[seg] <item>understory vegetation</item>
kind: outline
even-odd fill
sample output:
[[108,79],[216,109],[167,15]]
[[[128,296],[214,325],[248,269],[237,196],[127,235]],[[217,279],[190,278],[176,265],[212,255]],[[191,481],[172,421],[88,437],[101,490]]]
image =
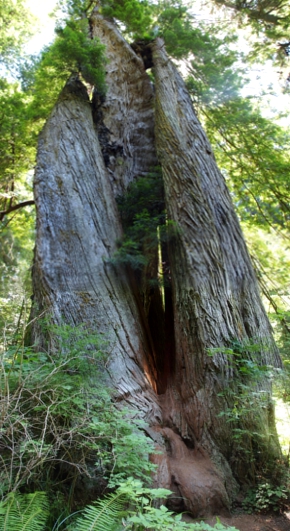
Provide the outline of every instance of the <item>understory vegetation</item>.
[[[106,386],[105,369],[107,357],[105,341],[82,327],[72,328],[67,325],[55,326],[44,320],[42,324],[48,337],[54,336],[54,347],[38,352],[33,348],[24,346],[22,337],[6,337],[1,349],[0,403],[1,407],[0,440],[0,481],[1,489],[0,514],[0,531],[84,530],[101,531],[117,529],[140,531],[144,529],[178,531],[182,529],[205,531],[213,528],[205,524],[186,524],[181,521],[181,515],[175,515],[164,506],[165,499],[171,494],[169,490],[151,488],[155,467],[148,458],[155,450],[153,441],[146,435],[146,424],[135,419],[136,411],[117,406],[112,390]],[[222,530],[223,526],[219,524],[214,528]]]
[[[59,20],[54,43],[35,57],[26,57],[22,52],[22,45],[32,32],[31,16],[25,10],[22,0],[9,0],[0,7],[0,19],[5,22],[0,30],[0,239],[0,324],[2,341],[0,350],[0,531],[146,531],[211,531],[212,527],[204,523],[186,523],[165,506],[170,490],[153,488],[155,467],[149,458],[156,450],[145,423],[137,419],[136,411],[120,405],[106,378],[106,365],[109,355],[105,338],[82,326],[55,325],[44,315],[39,318],[48,341],[44,349],[29,344],[31,271],[35,216],[32,195],[32,177],[38,135],[66,80],[72,74],[80,75],[91,92],[93,85],[105,95],[105,72],[107,61],[104,48],[97,39],[91,39],[88,30],[89,12],[96,3],[77,0],[62,1],[63,15]],[[101,13],[115,18],[130,42],[140,37],[148,42],[157,35],[164,38],[169,54],[176,60],[183,60],[187,74],[187,86],[199,117],[204,125],[229,188],[244,231],[263,297],[284,364],[283,370],[257,364],[254,353],[260,348],[255,341],[245,343],[235,338],[222,353],[233,361],[235,384],[222,391],[230,406],[219,414],[231,425],[241,454],[251,441],[253,469],[249,471],[249,488],[243,491],[243,508],[248,511],[282,511],[289,505],[290,487],[289,469],[290,451],[290,433],[282,442],[283,453],[279,462],[259,463],[257,456],[264,441],[259,433],[253,432],[249,418],[267,405],[264,395],[259,389],[259,378],[267,378],[281,409],[290,404],[290,298],[289,203],[290,133],[274,118],[265,118],[256,97],[241,97],[241,90],[245,82],[242,63],[271,57],[285,75],[289,46],[286,21],[290,18],[288,3],[271,1],[261,4],[261,31],[250,1],[241,12],[240,3],[216,1],[212,3],[234,11],[228,28],[207,22],[196,23],[197,17],[180,2],[146,2],[119,0],[100,3]],[[161,170],[155,167],[148,176],[139,178],[117,202],[125,234],[112,261],[115,267],[126,264],[139,276],[161,248],[178,234],[179,227],[167,219]],[[253,44],[248,58],[238,53],[235,33],[239,25],[250,33]],[[165,286],[171,274],[164,265],[151,281]],[[279,470],[276,481],[268,481],[270,467]],[[277,20],[266,18],[268,6]],[[211,357],[222,350],[218,347],[207,352]],[[214,530],[222,531],[226,528],[217,521]],[[284,94],[289,90],[289,80],[284,85]],[[12,19],[15,32],[8,31]]]
[[[196,531],[211,531],[212,527],[203,523],[187,524],[166,508],[166,498],[172,493],[165,489],[153,489],[152,483],[155,467],[150,461],[150,454],[155,451],[154,444],[146,434],[146,424],[135,419],[136,411],[117,406],[113,391],[106,384],[106,365],[107,357],[105,340],[82,327],[72,328],[67,325],[56,326],[44,319],[42,325],[48,338],[54,337],[53,346],[38,352],[33,348],[24,345],[23,335],[6,337],[1,347],[0,402],[1,406],[0,471],[1,498],[0,507],[0,529],[4,531],[31,530],[65,530],[69,531],[126,529],[132,531],[168,529],[174,531],[185,529]],[[240,442],[239,448],[243,453],[243,439],[251,437],[253,446],[263,443],[248,425],[243,424],[244,413],[250,409],[254,416],[263,405],[263,396],[255,390],[261,371],[269,373],[269,378],[276,377],[270,367],[260,367],[243,358],[243,352],[247,349],[257,350],[257,345],[243,345],[234,341],[224,354],[233,358],[238,372],[243,376],[238,391],[226,390],[235,405],[222,413],[237,427],[233,430]],[[289,490],[286,455],[279,465],[284,469],[284,484],[270,484],[266,481],[268,464],[264,463],[256,477],[257,485],[246,493],[242,507],[247,511],[280,511],[287,504]],[[214,528],[221,531],[226,528],[218,521]],[[210,357],[216,353],[211,348]]]

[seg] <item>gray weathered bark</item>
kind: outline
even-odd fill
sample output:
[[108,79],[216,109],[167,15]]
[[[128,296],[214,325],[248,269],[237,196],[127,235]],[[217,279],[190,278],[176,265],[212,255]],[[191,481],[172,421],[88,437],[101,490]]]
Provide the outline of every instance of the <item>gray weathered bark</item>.
[[157,160],[154,142],[154,112],[153,85],[145,70],[143,60],[133,50],[119,32],[114,21],[105,19],[94,10],[90,19],[93,35],[98,37],[106,47],[106,55],[108,62],[106,69],[106,75],[107,91],[105,101],[100,103],[99,98],[95,98],[97,109],[100,113],[98,126],[99,136],[103,150],[107,151],[107,165],[115,196],[123,194],[128,186],[136,177],[145,175],[157,165]]
[[[158,38],[153,46],[153,57],[156,93],[155,110],[155,123],[157,152],[163,172],[168,217],[176,223],[178,234],[170,248],[175,341],[174,368],[168,378],[168,387],[163,400],[167,405],[165,412],[166,422],[187,441],[196,448],[202,447],[223,472],[227,482],[230,478],[224,456],[232,463],[231,468],[240,479],[250,476],[252,454],[244,443],[244,455],[238,455],[230,433],[229,424],[217,415],[231,406],[231,398],[221,395],[231,385],[233,378],[239,379],[232,360],[222,353],[222,347],[229,346],[235,341],[246,344],[251,340],[259,345],[259,353],[243,351],[242,356],[254,360],[260,366],[269,365],[280,366],[279,354],[272,337],[271,328],[260,298],[257,282],[233,205],[223,177],[217,168],[211,147],[194,112],[192,104],[182,79],[166,54],[162,40]],[[257,430],[264,439],[260,449],[261,461],[277,454],[278,449],[270,400],[268,406],[255,412],[256,418],[253,422],[251,411],[243,420],[244,426],[249,422],[253,431]],[[261,378],[256,387],[256,391],[263,389],[270,399],[270,386],[267,378]],[[221,351],[212,358],[208,356],[208,349],[221,346]]]
[[[107,79],[108,92],[104,101],[97,94],[91,106],[81,82],[72,78],[63,91],[40,137],[35,182],[35,199],[37,210],[37,235],[33,277],[35,302],[39,311],[47,310],[55,322],[83,323],[106,335],[110,347],[109,376],[120,398],[129,401],[150,424],[150,431],[164,453],[154,457],[160,466],[155,479],[161,485],[170,487],[182,502],[171,501],[173,508],[190,510],[193,514],[202,516],[227,508],[237,488],[236,479],[247,480],[241,466],[248,467],[246,451],[241,457],[233,440],[232,426],[217,415],[231,404],[223,393],[238,375],[233,363],[221,352],[210,358],[206,350],[213,347],[229,347],[232,341],[250,339],[262,344],[256,363],[279,365],[279,358],[271,334],[271,330],[259,296],[257,284],[240,228],[224,181],[216,166],[211,148],[197,119],[183,81],[166,55],[162,41],[158,40],[152,44],[155,79],[155,142],[154,135],[153,92],[142,61],[121,37],[115,25],[94,13],[91,19],[92,31],[106,44],[109,59]],[[158,321],[144,311],[130,274],[122,269],[116,271],[110,262],[122,233],[114,196],[124,191],[133,179],[148,172],[157,161],[155,144],[163,173],[168,217],[175,222],[176,234],[170,241],[168,257],[173,285],[165,287],[165,311]],[[269,435],[272,429],[271,409],[268,402],[256,419],[251,418],[251,429],[258,431],[266,442],[260,449],[262,458],[279,455],[275,434]],[[36,341],[42,343],[42,331],[35,320],[33,333]],[[257,386],[270,394],[269,385],[262,379]],[[114,153],[104,150],[105,143],[119,147]],[[161,321],[165,334],[154,342]]]
[[[83,323],[104,335],[108,341],[110,354],[109,374],[120,396],[132,397],[141,414],[148,419],[161,418],[153,388],[154,384],[147,379],[154,371],[147,367],[150,357],[138,310],[128,280],[122,271],[116,272],[108,260],[116,249],[116,242],[122,233],[115,202],[93,123],[91,108],[84,86],[78,80],[72,79],[67,84],[58,101],[40,136],[34,186],[37,215],[37,231],[33,271],[34,301],[40,312],[47,310],[56,323],[66,322],[72,325]],[[36,320],[34,328],[34,340],[41,345],[43,333]]]

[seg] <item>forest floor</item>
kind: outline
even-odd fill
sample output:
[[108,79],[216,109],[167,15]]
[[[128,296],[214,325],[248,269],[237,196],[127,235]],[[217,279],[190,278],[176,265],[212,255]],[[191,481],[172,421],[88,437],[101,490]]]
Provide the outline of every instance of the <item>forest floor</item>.
[[[233,515],[230,517],[220,517],[220,521],[225,524],[236,527],[240,531],[290,531],[290,513],[285,513],[280,515],[271,514],[273,515],[251,514],[241,514]],[[216,521],[216,519],[209,520],[205,520],[209,523],[213,525]]]
[[[290,531],[290,512],[286,512],[282,514],[270,514],[266,515],[260,514],[234,514],[228,517],[220,516],[219,519],[224,525],[234,526],[238,531]],[[217,521],[215,517],[203,520],[213,526]],[[185,517],[185,521],[194,521],[189,517]]]

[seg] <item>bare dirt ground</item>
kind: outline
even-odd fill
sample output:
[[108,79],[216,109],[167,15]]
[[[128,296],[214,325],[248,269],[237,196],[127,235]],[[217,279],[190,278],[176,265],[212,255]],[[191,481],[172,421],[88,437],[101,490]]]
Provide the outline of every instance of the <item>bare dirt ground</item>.
[[[219,517],[222,523],[236,527],[240,531],[290,531],[290,513],[285,513],[281,515],[272,515],[250,514],[246,514],[234,515],[230,517]],[[206,520],[213,525],[217,519],[211,519],[211,521]]]
[[[239,514],[233,515],[229,517],[220,516],[219,519],[224,525],[234,526],[237,530],[242,531],[290,531],[290,512],[286,512],[278,516],[274,514],[269,515],[255,514]],[[217,521],[215,517],[203,520],[210,525],[214,525]],[[189,521],[194,521],[187,517],[186,520]]]

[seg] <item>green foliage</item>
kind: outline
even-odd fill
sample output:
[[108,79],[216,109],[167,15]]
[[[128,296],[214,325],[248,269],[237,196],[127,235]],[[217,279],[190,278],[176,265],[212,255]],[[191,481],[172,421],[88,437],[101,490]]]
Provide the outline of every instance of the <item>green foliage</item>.
[[129,498],[120,488],[114,493],[110,494],[101,500],[95,502],[94,505],[90,505],[85,508],[81,516],[76,519],[73,524],[73,531],[112,531],[117,530],[117,526],[120,527],[121,517],[124,513],[124,507]]
[[0,3],[0,64],[4,65],[7,67],[15,66],[15,61],[19,56],[22,46],[32,34],[31,30],[33,19],[23,0],[6,0]]
[[289,133],[270,120],[264,118],[258,110],[253,108],[249,100],[237,99],[206,111],[206,124],[208,135],[214,147],[217,160],[224,172],[239,213],[243,221],[249,220],[253,224],[272,227],[289,231],[289,181],[288,177],[290,168],[289,147],[290,138]]
[[76,19],[88,17],[95,6],[98,5],[98,0],[58,0],[57,7],[62,11],[64,20],[78,18]]
[[237,531],[232,527],[225,527],[219,522],[213,527],[202,522],[189,524],[182,521],[182,514],[175,515],[171,512],[163,505],[159,508],[155,507],[156,500],[164,499],[171,493],[166,489],[154,489],[144,487],[140,481],[129,478],[126,482],[122,483],[115,493],[91,506],[85,509],[82,515],[78,517],[67,530],[86,531],[91,530],[110,531],[123,529],[127,531],[162,531],[165,529],[168,531],[217,531]]
[[[205,50],[203,48],[195,50],[194,59],[189,62],[188,67],[189,74],[186,80],[187,88],[197,108],[203,113],[207,107],[216,106],[233,99],[237,98],[243,82],[242,73],[233,65],[237,58],[235,52],[229,52],[220,39],[216,39],[215,52],[211,46]],[[201,41],[204,47],[206,43],[204,37]],[[212,46],[213,42],[212,36],[209,41]]]
[[100,2],[96,0],[59,0],[59,4],[64,14],[64,19],[67,20],[89,18],[94,7],[98,7],[99,12],[104,16],[108,17],[112,17],[122,23],[122,30],[132,38],[138,37],[139,38],[149,36],[149,30],[152,24],[152,10],[154,13],[154,6],[146,0],[103,0]]
[[26,296],[27,280],[27,274],[32,258],[32,251],[34,243],[34,210],[32,206],[13,211],[14,207],[26,200],[32,200],[32,189],[31,176],[28,172],[34,166],[35,150],[38,127],[29,120],[28,107],[30,100],[28,96],[22,93],[17,83],[9,83],[3,78],[0,82],[0,216],[0,235],[1,239],[0,254],[0,328],[4,327],[9,329],[12,325],[15,329],[20,309]]
[[[271,381],[280,373],[270,366],[261,364],[261,353],[267,351],[267,346],[247,340],[241,341],[234,337],[228,347],[221,347],[209,350],[209,355],[214,356],[218,354],[226,356],[232,375],[231,381],[226,380],[218,396],[222,397],[223,408],[218,416],[231,426],[232,437],[235,442],[235,461],[243,467],[247,480],[253,482],[257,476],[265,477],[277,474],[277,480],[281,479],[281,468],[279,463],[273,459],[272,448],[272,441],[275,435],[275,428],[273,421],[274,409],[270,394]],[[267,461],[260,462],[259,455],[268,455]],[[269,419],[270,429],[265,426],[265,416]],[[224,407],[225,402],[228,406]]]
[[133,37],[149,37],[148,29],[152,26],[152,6],[145,0],[104,0],[100,3],[102,4],[101,13],[105,16],[110,17],[114,17],[125,25],[126,31],[128,33]]
[[233,64],[233,62],[237,57],[237,53],[227,50],[227,59],[225,46],[236,39],[232,36],[225,36],[223,39],[211,34],[203,27],[202,22],[198,27],[194,24],[194,20],[188,9],[180,3],[174,5],[168,2],[160,5],[160,13],[157,20],[159,27],[159,34],[164,38],[167,52],[176,59],[186,58],[190,53],[195,55],[192,63],[194,68],[199,67],[195,63],[209,62],[213,64],[213,58],[217,59],[222,52],[224,64],[228,66]]
[[[22,93],[18,83],[9,83],[4,79],[0,79],[0,136],[1,140],[0,147],[0,228],[5,240],[5,236],[9,239],[9,229],[5,230],[15,212],[9,216],[5,218],[5,211],[7,211],[16,204],[27,199],[31,199],[32,186],[31,185],[31,176],[28,175],[28,171],[33,167],[35,156],[35,148],[38,130],[29,120],[28,107],[30,100],[28,96]],[[3,252],[2,259],[5,263],[9,263],[8,248],[11,244],[3,245]]]
[[124,528],[133,531],[144,531],[142,530],[162,531],[165,529],[167,531],[238,531],[233,526],[226,526],[226,527],[219,522],[213,527],[210,525],[203,522],[190,524],[182,521],[182,514],[175,514],[167,509],[163,504],[160,508],[150,506],[146,506],[143,508],[143,512],[129,517],[127,521],[129,525]]
[[52,68],[56,70],[55,75],[63,77],[76,72],[80,73],[87,82],[97,87],[100,92],[104,91],[105,62],[106,64],[104,53],[105,47],[101,45],[99,39],[95,38],[90,38],[88,24],[87,20],[77,20],[79,21],[69,20],[64,28],[58,27],[56,31],[57,37],[55,41],[43,57],[43,66],[48,69]]
[[249,490],[243,502],[243,506],[246,510],[250,512],[255,511],[261,512],[274,511],[282,511],[285,505],[285,501],[289,496],[289,492],[286,487],[282,486],[274,486],[267,482],[263,482],[258,485],[257,488]]
[[0,224],[0,236],[1,240],[0,263],[0,330],[4,331],[9,336],[13,335],[24,322],[27,319],[31,302],[29,298],[31,293],[30,267],[33,255],[34,237],[34,214],[30,211],[34,208],[32,207],[17,212],[17,215],[12,216],[7,220]]
[[208,355],[211,357],[218,353],[222,353],[230,360],[237,375],[241,376],[245,375],[254,380],[260,376],[264,375],[265,371],[269,371],[269,367],[258,363],[259,355],[265,348],[261,343],[256,342],[252,339],[241,340],[237,338],[232,338],[229,342],[229,347],[220,347],[208,349]]
[[161,2],[157,8],[156,21],[159,36],[163,37],[167,51],[172,58],[186,60],[187,78],[187,87],[195,103],[199,105],[219,104],[224,101],[237,96],[239,90],[242,85],[241,73],[235,64],[239,56],[238,52],[233,50],[232,44],[236,41],[235,35],[223,32],[219,35],[219,28],[209,28],[200,21],[198,26],[190,10],[181,3]]
[[21,494],[12,492],[7,496],[5,500],[0,501],[0,531],[42,531],[44,530],[48,515],[49,505],[48,500],[44,492],[37,492],[27,494]]
[[160,264],[160,258],[165,247],[168,242],[173,242],[179,231],[177,224],[171,220],[167,220],[165,206],[163,182],[161,170],[158,168],[144,177],[140,177],[129,186],[124,196],[117,198],[118,205],[125,236],[119,243],[119,247],[111,261],[117,266],[121,264],[129,265],[137,274],[137,280],[140,281],[140,274],[143,275],[142,280],[143,287],[153,287],[170,282],[170,271],[166,262]]
[[[114,257],[113,262],[129,264],[134,269],[142,269],[155,255],[160,235],[157,231],[158,227],[165,227],[166,218],[165,213],[164,194],[162,176],[160,170],[156,170],[145,177],[140,177],[130,185],[124,196],[118,198],[117,201],[124,230],[124,237],[117,252]],[[165,231],[163,231],[161,237],[165,237]]]
[[[53,527],[53,531],[59,531],[63,528],[67,531],[119,531],[123,530],[132,531],[161,531],[165,530],[170,531],[238,531],[232,526],[223,526],[217,517],[217,523],[213,527],[203,522],[189,523],[182,522],[182,514],[175,515],[162,505],[158,508],[153,505],[158,500],[164,499],[172,493],[164,488],[154,489],[144,487],[140,481],[128,478],[115,491],[81,510],[71,514],[65,518],[56,522]],[[12,493],[0,505],[0,521],[1,531],[21,531],[30,530],[43,531],[47,515],[47,500],[44,492],[37,492],[29,495]]]
[[135,219],[136,213],[147,210],[149,216],[153,218],[164,215],[164,195],[162,175],[160,167],[155,170],[144,177],[140,177],[131,184],[125,194],[117,199],[122,220],[125,230],[133,224]]
[[[289,468],[290,429],[290,418],[289,414],[290,400],[290,311],[278,309],[275,314],[271,314],[271,318],[274,328],[275,336],[283,362],[283,368],[275,379],[274,384],[275,410],[277,429],[279,436],[282,451],[286,457]],[[290,492],[290,484],[288,480],[288,489]]]
[[1,190],[0,201],[0,210],[5,210],[6,203],[17,195],[17,190],[15,190],[15,179],[21,180],[24,174],[33,166],[35,154],[35,145],[37,137],[35,129],[32,124],[28,122],[27,107],[29,103],[29,97],[22,93],[18,83],[9,83],[4,79],[0,79],[0,136],[1,140],[0,149],[0,184]]
[[285,244],[287,240],[287,231],[279,232],[273,228],[268,229],[267,225],[258,227],[252,224],[250,220],[242,223],[242,227],[255,269],[257,277],[260,282],[261,290],[267,303],[276,311],[285,311],[287,308],[290,279],[290,252],[289,247]]
[[131,514],[123,519],[125,530],[130,531],[162,531],[165,529],[168,531],[181,531],[185,530],[192,531],[224,531],[226,528],[229,531],[237,531],[232,527],[225,527],[219,522],[213,527],[202,522],[189,524],[182,521],[182,514],[177,515],[168,510],[163,504],[159,508],[154,500],[165,500],[171,492],[166,489],[152,489],[144,488],[140,482],[129,479],[126,483],[120,486],[120,491],[127,493],[131,503],[133,503],[133,510],[130,511]]
[[289,3],[287,0],[260,0],[257,2],[254,0],[248,0],[241,2],[238,0],[213,0],[213,3],[222,8],[224,14],[225,8],[228,17],[234,14],[240,26],[247,28],[247,33],[251,27],[252,35],[250,33],[250,38],[252,42],[255,59],[259,59],[267,57],[273,59],[274,54],[283,61],[283,58],[289,54],[289,48],[286,43],[289,41],[288,34],[288,30],[290,18]]
[[[0,481],[2,493],[18,489],[25,484],[45,490],[49,490],[51,481],[57,469],[61,488],[65,490],[77,477],[106,478],[111,485],[115,485],[130,474],[148,480],[153,467],[148,460],[148,454],[153,451],[153,445],[141,430],[143,426],[133,419],[130,411],[117,408],[113,401],[104,381],[104,345],[101,339],[82,327],[55,326],[46,323],[47,334],[53,336],[54,352],[37,352],[13,341],[6,350],[1,352],[1,378],[0,382],[2,415],[0,428],[1,432],[1,460]],[[54,490],[59,482],[54,479]]]
[[279,347],[281,356],[283,360],[284,366],[284,381],[282,387],[280,391],[280,395],[286,402],[290,402],[290,310],[278,310],[276,314],[272,316],[272,320],[274,324],[275,328],[276,341]]
[[23,63],[21,72],[23,84],[23,88],[31,98],[31,103],[28,107],[30,120],[34,122],[40,120],[46,119],[53,107],[65,83],[72,74],[79,74],[88,84],[96,86],[101,93],[105,93],[105,70],[106,60],[104,51],[105,47],[101,45],[99,39],[90,37],[88,19],[75,20],[67,20],[65,27],[59,26],[56,30],[57,35],[53,43],[43,51],[40,57],[32,57]]
[[[277,431],[282,452],[286,465],[288,465],[289,459],[290,433],[290,405],[288,400],[289,398],[289,373],[288,371],[286,384],[283,389],[282,385],[278,387],[278,393],[277,391],[276,380],[274,387],[275,411],[275,418]],[[284,483],[287,487],[290,493],[290,477],[288,473],[288,480]],[[281,396],[279,393],[280,389],[282,389]]]

